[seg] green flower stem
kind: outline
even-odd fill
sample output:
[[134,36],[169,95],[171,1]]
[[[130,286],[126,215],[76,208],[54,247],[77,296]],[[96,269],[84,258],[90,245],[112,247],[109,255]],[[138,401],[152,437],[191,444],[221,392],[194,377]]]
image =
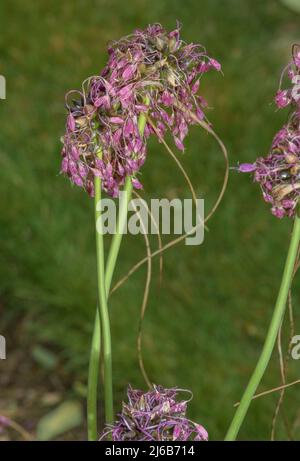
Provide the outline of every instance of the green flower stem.
[[[127,194],[121,204],[116,232],[113,237],[107,261],[107,268],[104,277],[104,289],[100,290],[103,283],[104,262],[103,241],[103,235],[100,236],[96,230],[97,240],[97,266],[99,282],[98,287],[99,297],[105,292],[106,300],[104,305],[106,325],[109,329],[109,318],[107,310],[107,301],[114,271],[122,239],[123,231],[127,217],[128,203],[131,197],[132,191],[132,182],[130,177],[127,177],[125,182],[124,191]],[[88,434],[88,440],[93,441],[97,440],[97,392],[99,372],[99,366],[101,351],[101,326],[99,312],[97,307],[94,325],[90,357],[88,385],[87,408]],[[101,198],[101,187],[100,178],[95,178],[95,206]],[[146,123],[146,114],[141,114],[138,123],[140,135],[143,135]],[[111,413],[111,421],[113,420],[112,382],[110,380],[111,398],[111,402],[107,402],[109,405],[109,415]],[[109,384],[108,379],[105,368],[105,383]],[[145,104],[149,106],[149,98],[145,98]],[[109,373],[111,377],[111,352],[110,355],[110,365]],[[110,422],[108,421],[106,405],[105,406],[106,422]],[[98,212],[95,208],[96,221],[98,217]],[[108,333],[109,344],[110,346],[110,332]],[[103,344],[104,342],[104,331],[103,333]],[[101,275],[101,285],[100,282],[100,273]]]
[[[97,441],[97,392],[99,372],[99,365],[101,353],[101,322],[103,330],[103,320],[100,322],[99,309],[97,308],[96,312],[90,357],[88,385],[87,412],[88,416],[88,440],[93,441]],[[105,293],[105,304],[107,312],[107,293],[109,293],[113,274],[123,234],[119,231],[125,226],[127,214],[127,206],[131,196],[132,190],[132,185],[131,178],[127,177],[124,189],[127,193],[127,200],[123,200],[122,207],[119,211],[119,216],[118,231],[114,234],[107,262],[107,270],[104,277],[104,289],[100,287],[100,282],[97,289]],[[108,382],[107,370],[104,362],[104,376],[105,408],[106,422],[113,422],[113,415],[112,411],[113,401],[108,403],[106,400],[107,394],[106,390],[110,389],[109,393],[112,395],[112,381]],[[109,364],[108,371],[110,377],[111,375],[111,365],[110,332],[109,335]],[[111,421],[108,420],[107,413],[107,409],[111,415]],[[96,187],[95,190],[95,204],[97,203],[96,198]],[[107,313],[107,320],[109,327],[109,318]],[[103,243],[99,245],[103,250]],[[98,247],[97,249],[97,259],[98,261]],[[97,242],[99,237],[97,232]],[[103,340],[103,350],[105,349]],[[101,279],[101,287],[103,282]],[[100,258],[102,253],[99,253]],[[99,213],[95,210],[97,214]],[[104,332],[103,339],[104,341]]]
[[[103,349],[104,377],[104,390],[105,422],[109,424],[113,422],[113,402],[112,379],[112,365],[111,342],[110,322],[109,318],[107,302],[107,297],[105,283],[105,271],[104,254],[103,233],[101,227],[101,210],[98,208],[101,200],[101,181],[99,177],[95,177],[95,214],[96,236],[97,273],[98,281],[98,301],[100,321],[98,323],[96,318],[96,324],[101,324],[102,341]],[[96,332],[96,336],[100,335]]]
[[235,440],[246,415],[252,399],[262,378],[270,360],[274,347],[280,326],[282,322],[287,302],[287,299],[293,276],[293,272],[298,250],[300,237],[300,219],[297,214],[295,218],[290,244],[282,278],[281,284],[273,314],[262,351],[259,359],[242,398],[238,408],[231,423],[224,441],[231,441]]
[[109,292],[116,263],[120,247],[127,218],[128,204],[131,197],[133,187],[132,184],[131,177],[127,176],[125,182],[123,192],[127,195],[125,195],[123,200],[121,200],[118,218],[118,222],[116,227],[116,231],[113,236],[108,256],[105,277],[105,281],[106,293],[109,294]]
[[90,355],[89,370],[88,381],[87,404],[87,415],[88,437],[89,441],[97,441],[97,388],[99,373],[99,360],[101,349],[101,333],[99,311],[97,307],[96,312],[92,342]]

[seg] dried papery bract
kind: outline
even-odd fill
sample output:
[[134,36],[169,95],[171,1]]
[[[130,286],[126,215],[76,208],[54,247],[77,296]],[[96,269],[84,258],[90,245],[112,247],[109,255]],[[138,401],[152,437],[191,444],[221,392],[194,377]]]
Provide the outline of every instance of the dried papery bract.
[[183,391],[176,388],[166,389],[161,386],[153,385],[152,390],[145,392],[133,389],[129,386],[127,393],[128,402],[123,403],[122,411],[118,416],[117,421],[112,425],[107,426],[102,433],[100,440],[112,439],[114,441],[208,441],[208,434],[204,427],[190,420],[186,416],[186,411],[189,400],[178,400],[178,394]]
[[[66,106],[68,111],[65,136],[63,137],[62,162],[61,171],[68,176],[73,183],[80,187],[84,187],[92,197],[94,193],[93,182],[94,176],[100,176],[102,183],[102,188],[112,196],[118,196],[119,188],[124,184],[126,176],[131,176],[133,186],[137,189],[143,187],[136,176],[145,161],[147,153],[147,138],[151,135],[157,136],[159,140],[165,136],[166,132],[170,131],[178,149],[184,150],[184,139],[188,133],[189,126],[196,122],[188,113],[193,111],[200,120],[204,119],[204,110],[207,104],[203,97],[197,94],[202,76],[211,69],[221,70],[220,64],[214,59],[209,57],[203,46],[185,43],[180,37],[180,26],[168,33],[160,24],[149,25],[145,30],[138,30],[133,34],[109,45],[109,60],[101,75],[88,78],[83,84],[81,92],[71,91],[67,96]],[[156,124],[157,131],[147,122],[142,136],[138,128],[139,115],[147,111]],[[103,158],[96,157],[100,147]]]

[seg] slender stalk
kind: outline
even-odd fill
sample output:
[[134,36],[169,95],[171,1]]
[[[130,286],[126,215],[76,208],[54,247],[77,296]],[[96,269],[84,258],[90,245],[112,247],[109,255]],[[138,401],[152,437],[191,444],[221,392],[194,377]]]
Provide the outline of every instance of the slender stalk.
[[243,395],[239,406],[231,423],[224,441],[231,441],[235,440],[246,415],[252,399],[262,378],[270,360],[276,340],[283,318],[287,302],[287,299],[293,276],[293,271],[297,256],[297,251],[299,246],[300,234],[300,219],[297,214],[295,218],[290,244],[279,291],[276,303],[271,321],[260,357]]
[[[101,228],[102,224],[101,217],[101,210],[99,206],[101,199],[101,181],[99,177],[95,177],[95,215],[96,237],[97,272],[98,280],[98,302],[102,337],[104,370],[104,392],[105,414],[105,423],[113,423],[113,402],[112,379],[112,365],[111,342],[110,323],[108,311],[106,290],[105,285],[105,271],[104,254],[103,233]],[[99,321],[95,323],[99,325]]]
[[101,333],[99,311],[97,307],[96,312],[91,348],[89,367],[88,383],[87,404],[87,415],[88,437],[88,441],[97,441],[97,388],[99,372],[99,360],[101,349]]
[[[130,177],[127,177],[124,185],[125,199],[121,203],[117,228],[112,240],[107,262],[107,268],[105,273],[104,266],[103,234],[100,235],[96,229],[97,255],[98,289],[99,304],[101,304],[101,312],[105,314],[104,317],[105,324],[108,329],[105,335],[102,317],[97,309],[95,318],[90,357],[87,404],[88,438],[91,442],[97,440],[97,388],[99,372],[99,366],[101,350],[101,319],[103,332],[103,340],[104,362],[105,360],[105,350],[110,354],[106,357],[107,363],[107,370],[104,364],[104,376],[106,392],[105,395],[105,406],[106,422],[113,422],[112,372],[111,359],[111,344],[109,320],[107,305],[107,300],[116,263],[123,235],[123,230],[127,219],[128,201],[130,200],[132,192],[132,182]],[[101,198],[101,183],[100,178],[95,177],[95,213],[96,223],[100,213],[97,209],[97,204]],[[138,123],[140,135],[143,135],[146,123],[146,114],[141,114]],[[147,97],[144,104],[149,105],[149,100]],[[103,297],[105,293],[105,302],[100,302]]]
[[109,294],[110,287],[119,251],[127,218],[128,204],[131,197],[133,187],[131,179],[128,175],[125,181],[123,192],[125,194],[123,200],[120,201],[120,206],[118,218],[118,222],[116,227],[116,231],[113,236],[108,256],[105,277],[105,281],[106,293]]

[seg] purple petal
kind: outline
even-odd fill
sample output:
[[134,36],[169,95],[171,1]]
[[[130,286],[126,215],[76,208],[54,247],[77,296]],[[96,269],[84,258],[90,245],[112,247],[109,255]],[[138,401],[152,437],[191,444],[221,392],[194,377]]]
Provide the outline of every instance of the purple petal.
[[133,65],[128,65],[125,69],[122,74],[122,77],[125,81],[131,79],[133,77],[135,70],[135,66]]
[[198,435],[201,441],[202,440],[208,440],[208,433],[205,428],[201,425],[199,424],[195,424]]
[[222,70],[221,69],[221,64],[216,60],[212,58],[210,58],[210,62],[209,60],[210,65],[218,71]]
[[124,122],[124,121],[121,117],[117,117],[117,116],[115,117],[110,117],[110,119],[109,119],[111,123],[118,124],[123,124]]
[[109,96],[107,95],[97,98],[94,102],[94,106],[98,108],[99,107],[103,106],[108,109],[110,106]]
[[67,119],[67,123],[69,130],[73,132],[74,131],[75,131],[76,126],[75,124],[75,120],[72,114],[69,114],[69,115]]
[[77,147],[73,145],[71,149],[72,158],[75,160],[78,160],[80,155],[79,152],[78,148]]
[[174,136],[174,141],[176,146],[179,150],[184,151],[184,146],[181,140],[176,136]]
[[193,84],[191,89],[192,93],[197,93],[198,90],[200,85],[200,81],[199,79]]
[[238,167],[238,171],[241,172],[246,173],[255,171],[256,169],[257,168],[255,163],[251,164],[252,163],[243,163],[245,164],[240,164]]
[[280,207],[272,207],[271,211],[274,216],[280,219],[281,219],[285,216],[286,212],[285,212],[284,208]]
[[132,184],[134,188],[140,190],[138,189],[143,189],[143,187],[141,183],[136,178],[132,178]]
[[66,157],[64,157],[61,164],[61,172],[63,173],[67,173],[68,171],[68,158]]
[[279,90],[276,95],[275,97],[275,101],[278,108],[283,108],[290,104],[291,100],[288,96],[288,91],[286,90]]
[[83,185],[83,181],[81,177],[77,175],[73,175],[75,176],[72,176],[72,180],[74,184],[80,187],[84,186]]
[[118,94],[121,101],[126,101],[132,94],[132,84],[129,84],[121,89]]
[[161,97],[162,101],[163,104],[168,107],[172,105],[174,99],[172,95],[166,90],[165,89]]

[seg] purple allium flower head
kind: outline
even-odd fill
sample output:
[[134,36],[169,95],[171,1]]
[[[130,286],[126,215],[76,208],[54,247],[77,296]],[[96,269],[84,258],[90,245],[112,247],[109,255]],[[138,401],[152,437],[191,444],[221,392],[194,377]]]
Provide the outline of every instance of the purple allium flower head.
[[118,419],[114,425],[108,425],[104,430],[101,436],[100,440],[104,440],[109,437],[114,441],[186,441],[190,440],[199,441],[204,441],[208,440],[208,433],[201,425],[187,419],[186,414],[188,400],[177,401],[177,397],[180,390],[176,388],[166,389],[161,386],[154,386],[152,390],[146,392],[132,389],[129,385],[127,393],[128,402],[123,404],[122,412],[118,415]]
[[260,157],[252,164],[242,164],[237,167],[238,171],[252,173],[254,181],[259,183],[262,189],[263,197],[266,202],[271,204],[271,210],[272,214],[279,218],[283,218],[284,216],[293,217],[300,195],[300,96],[300,53],[298,47],[293,47],[293,59],[285,69],[291,81],[291,87],[285,90],[279,89],[275,98],[276,104],[280,109],[290,104],[291,110],[287,123],[278,131],[273,140],[269,154],[265,157]]
[[[128,175],[133,178],[133,187],[140,187],[140,183],[135,177],[145,161],[147,151],[146,140],[151,135],[160,135],[160,139],[170,130],[177,148],[184,151],[184,139],[188,133],[189,126],[195,123],[195,118],[190,117],[192,112],[201,119],[205,116],[203,110],[207,105],[203,97],[197,94],[202,75],[211,69],[221,71],[221,66],[217,61],[208,56],[203,46],[184,42],[180,37],[180,27],[178,23],[175,30],[168,32],[159,24],[150,25],[144,30],[137,30],[132,34],[118,41],[110,43],[108,50],[108,62],[99,76],[92,76],[83,82],[82,91],[70,91],[66,97],[66,105],[68,112],[65,135],[63,141],[61,172],[69,177],[72,182],[85,189],[93,196],[93,181],[96,174],[101,177],[103,189],[113,196],[117,195],[120,187]],[[139,114],[147,112],[157,127],[157,132],[147,121],[142,134],[138,124]]]

